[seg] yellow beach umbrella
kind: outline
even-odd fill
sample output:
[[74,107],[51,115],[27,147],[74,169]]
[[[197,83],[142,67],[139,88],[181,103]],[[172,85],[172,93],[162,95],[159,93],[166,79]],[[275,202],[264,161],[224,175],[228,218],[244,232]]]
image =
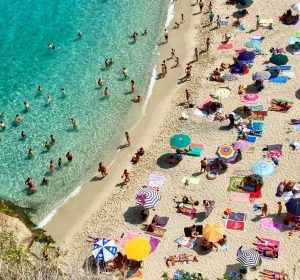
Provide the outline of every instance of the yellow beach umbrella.
[[223,228],[219,223],[211,222],[206,225],[203,230],[203,237],[209,242],[216,242],[220,240],[223,236]]
[[124,250],[126,254],[128,259],[137,260],[135,261],[140,261],[147,257],[149,254],[151,250],[151,246],[148,240],[139,237],[135,237],[127,241],[124,247]]

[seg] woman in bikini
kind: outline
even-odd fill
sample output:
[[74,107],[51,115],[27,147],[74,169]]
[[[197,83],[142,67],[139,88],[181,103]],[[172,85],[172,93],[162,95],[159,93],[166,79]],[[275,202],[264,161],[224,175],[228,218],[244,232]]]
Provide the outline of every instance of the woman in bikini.
[[253,243],[253,245],[258,246],[263,246],[268,247],[272,249],[277,249],[278,247],[278,245],[268,241],[262,239],[257,236],[256,237],[260,243]]

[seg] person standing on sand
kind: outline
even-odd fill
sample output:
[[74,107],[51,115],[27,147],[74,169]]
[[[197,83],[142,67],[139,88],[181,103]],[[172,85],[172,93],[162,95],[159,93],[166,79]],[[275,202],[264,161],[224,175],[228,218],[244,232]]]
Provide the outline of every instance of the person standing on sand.
[[134,80],[131,80],[131,90],[132,94],[134,94],[135,88],[135,84]]
[[211,0],[209,3],[208,9],[209,7],[209,12],[212,13],[213,6]]
[[211,26],[213,22],[214,18],[214,16],[215,16],[213,12],[211,11],[209,14],[209,26]]
[[127,146],[129,147],[131,143],[131,140],[128,132],[125,132],[126,142],[127,140]]
[[210,38],[207,38],[206,43],[206,52],[208,52],[210,48]]
[[194,50],[195,61],[198,61],[198,50],[196,47]]
[[99,163],[98,171],[102,173],[100,174],[104,177],[103,178],[108,175],[107,170],[106,172],[106,167],[104,166],[102,162]]
[[175,67],[178,67],[180,65],[179,62],[179,57],[176,56],[175,59]]
[[217,18],[215,22],[217,24],[216,28],[217,27],[218,30],[221,26],[221,19],[219,15],[217,15]]
[[165,42],[168,43],[168,35],[169,37],[167,29],[164,29],[164,34]]
[[185,91],[186,99],[188,104],[189,104],[189,100],[191,96],[191,93],[190,92],[186,87]]
[[121,177],[122,180],[124,177],[124,184],[128,184],[126,183],[130,181],[129,173],[127,169],[125,169],[122,176]]
[[256,32],[259,28],[260,24],[260,19],[259,15],[256,15]]
[[280,216],[282,212],[282,205],[280,201],[278,202],[277,203],[278,206],[277,215]]
[[184,15],[182,12],[181,17],[181,23],[184,23],[185,22]]
[[202,10],[204,5],[202,1],[203,0],[199,0],[199,5],[200,13],[202,13]]
[[174,58],[175,56],[175,49],[172,48],[171,51],[171,58]]
[[202,173],[202,169],[204,173],[205,172],[207,171],[207,162],[206,158],[203,158],[200,163],[201,164],[200,175]]

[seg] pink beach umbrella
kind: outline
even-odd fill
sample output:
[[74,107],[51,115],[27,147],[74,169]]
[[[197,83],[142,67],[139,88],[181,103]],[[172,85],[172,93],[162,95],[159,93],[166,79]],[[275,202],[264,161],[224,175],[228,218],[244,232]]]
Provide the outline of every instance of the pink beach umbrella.
[[250,144],[250,142],[243,140],[240,139],[234,142],[233,143],[234,148],[237,150],[246,151],[248,148],[249,150]]
[[261,96],[257,94],[253,94],[250,93],[246,94],[241,97],[241,101],[242,101],[249,104],[254,104],[258,103],[261,99]]

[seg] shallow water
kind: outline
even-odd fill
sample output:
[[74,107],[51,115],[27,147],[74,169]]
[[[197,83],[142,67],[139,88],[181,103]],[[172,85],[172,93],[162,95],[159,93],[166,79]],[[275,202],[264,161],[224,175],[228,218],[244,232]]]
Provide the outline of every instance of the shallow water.
[[[100,160],[108,164],[112,161],[117,152],[117,148],[123,141],[124,132],[136,123],[141,113],[141,106],[130,101],[132,97],[130,90],[130,79],[134,80],[136,84],[137,92],[145,98],[154,63],[155,51],[166,17],[169,0],[91,0],[59,1],[27,0],[19,1],[1,0],[0,5],[0,83],[0,112],[7,112],[1,120],[6,123],[6,130],[2,132],[2,139],[0,143],[0,196],[28,209],[34,221],[38,222],[52,209],[61,203],[77,186],[97,172],[97,165]],[[28,196],[24,181],[28,176],[32,177],[38,191],[33,196]],[[64,164],[62,169],[50,174],[49,163],[52,159],[56,165],[59,157],[63,158]],[[96,82],[101,75],[111,92],[108,98],[103,97],[104,88],[100,89]],[[148,36],[139,36],[138,42],[134,45],[128,35],[135,31],[141,34],[146,27],[148,31]],[[56,136],[56,142],[48,153],[44,148],[44,141],[49,141],[51,132]],[[115,62],[109,70],[105,70],[104,60],[111,57]],[[74,159],[71,165],[67,164],[65,156],[67,151],[72,151]],[[15,114],[20,114],[24,120],[17,126],[13,124]],[[128,67],[130,78],[125,81],[122,75],[122,67]],[[41,186],[40,182],[46,175],[50,180],[49,186]],[[71,118],[77,119],[78,129],[73,129],[71,125]],[[28,160],[27,153],[30,146],[33,150],[34,158]],[[30,108],[28,112],[23,111],[23,101],[29,102]],[[49,41],[60,49],[51,50],[46,47]],[[25,141],[21,141],[21,131],[25,131],[28,137]],[[76,35],[79,30],[85,33],[81,40]],[[37,92],[37,85],[43,85],[43,93]],[[52,96],[52,105],[48,105],[46,96]],[[66,96],[61,95],[60,88],[65,88]]]

